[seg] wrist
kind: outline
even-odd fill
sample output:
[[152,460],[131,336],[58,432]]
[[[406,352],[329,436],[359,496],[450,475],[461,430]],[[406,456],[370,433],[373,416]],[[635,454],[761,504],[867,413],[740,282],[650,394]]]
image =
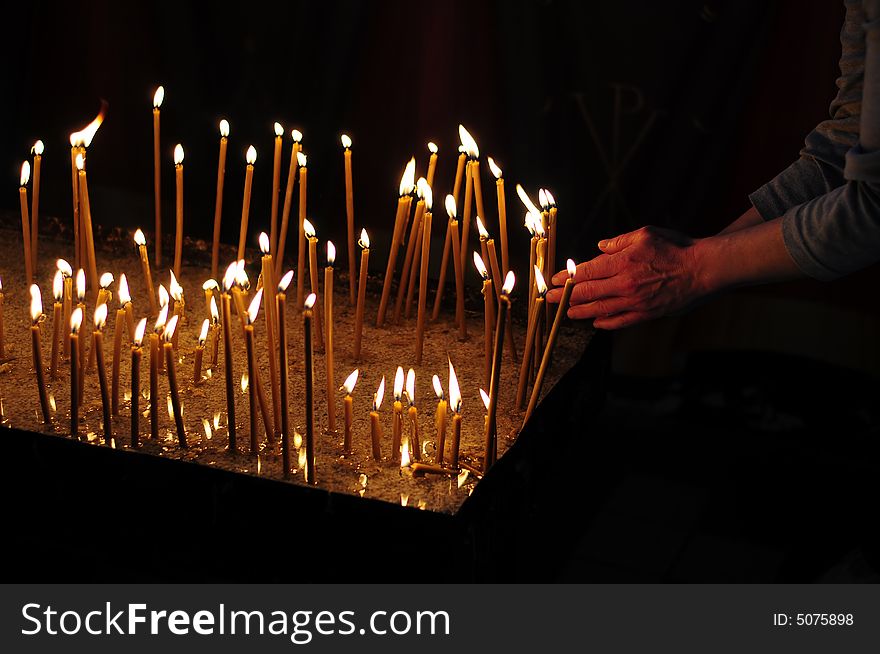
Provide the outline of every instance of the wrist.
[[709,237],[696,240],[690,247],[693,271],[693,282],[695,290],[700,296],[710,295],[719,291],[724,287],[724,283],[720,276],[717,264],[718,260],[717,243],[718,237]]

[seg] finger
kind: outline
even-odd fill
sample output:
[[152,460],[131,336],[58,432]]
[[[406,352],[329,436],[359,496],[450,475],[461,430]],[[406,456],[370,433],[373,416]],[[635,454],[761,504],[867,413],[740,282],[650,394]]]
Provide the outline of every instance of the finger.
[[[595,279],[610,277],[618,272],[618,264],[613,257],[603,254],[591,260],[583,262],[577,265],[574,278],[575,283]],[[562,270],[553,275],[551,280],[553,284],[558,286],[564,284],[569,277],[567,270]]]
[[646,321],[651,317],[642,312],[631,311],[600,318],[593,321],[593,326],[598,329],[607,330],[613,330],[620,329],[641,323]]
[[625,284],[620,275],[615,275],[614,277],[578,283],[573,287],[570,300],[571,306],[595,301],[603,298],[620,297],[625,296]]
[[619,251],[627,247],[633,243],[642,230],[641,229],[622,234],[612,238],[603,240],[598,243],[598,248],[607,254],[611,254]]
[[568,310],[567,315],[573,319],[590,319],[603,318],[615,314],[633,310],[635,305],[634,301],[630,298],[617,297],[613,297],[571,306]]

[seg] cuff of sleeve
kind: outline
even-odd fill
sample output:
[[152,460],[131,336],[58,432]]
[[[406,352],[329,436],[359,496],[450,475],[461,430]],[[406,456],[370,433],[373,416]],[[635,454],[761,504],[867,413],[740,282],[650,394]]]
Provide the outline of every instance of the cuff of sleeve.
[[802,223],[798,220],[797,207],[785,213],[782,218],[782,229],[783,241],[787,251],[799,269],[806,275],[820,281],[830,281],[842,276],[837,272],[831,269],[821,262],[809,246],[809,242],[802,231]]
[[847,180],[875,183],[880,182],[880,150],[876,150],[869,152],[865,152],[860,145],[856,145],[846,153],[844,175]]
[[773,179],[750,194],[749,199],[756,210],[765,221],[774,219],[786,213],[789,209],[802,203],[826,191],[827,185],[821,169],[817,162],[811,157],[802,156],[779,174]]

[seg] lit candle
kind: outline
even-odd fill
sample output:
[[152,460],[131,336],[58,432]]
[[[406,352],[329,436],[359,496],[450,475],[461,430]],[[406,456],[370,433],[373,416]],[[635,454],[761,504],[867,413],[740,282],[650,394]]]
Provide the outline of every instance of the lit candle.
[[160,132],[160,108],[164,98],[164,87],[160,85],[155,91],[153,101],[153,140],[154,162],[154,195],[155,217],[155,265],[160,268],[162,264],[161,253],[161,237],[162,233],[161,206],[161,197]]
[[467,329],[466,318],[464,312],[464,286],[462,254],[458,246],[459,240],[459,223],[455,216],[455,205],[449,203],[449,196],[447,196],[447,211],[450,215],[450,228],[452,244],[452,254],[454,269],[456,280],[456,322],[459,328],[459,340],[467,340]]
[[505,276],[509,269],[508,233],[506,215],[506,202],[504,188],[504,180],[502,172],[492,157],[487,157],[487,161],[491,172],[496,179],[496,191],[499,220],[499,225],[501,244],[501,270]]
[[140,366],[142,355],[142,344],[147,322],[147,318],[142,318],[137,325],[134,333],[134,337],[131,348],[131,389],[130,393],[131,397],[131,432],[130,439],[131,447],[138,448],[139,440],[139,421],[140,413],[139,409],[140,389]]
[[208,331],[210,322],[206,317],[203,321],[201,329],[198,338],[198,342],[195,350],[194,361],[194,368],[193,383],[198,386],[202,381],[202,371],[203,355],[208,335]]
[[175,315],[169,320],[163,335],[164,344],[163,345],[166,362],[169,386],[172,404],[172,410],[175,422],[179,446],[182,448],[187,448],[187,442],[178,389],[176,374],[176,364],[172,341],[173,336],[176,330],[179,316]]
[[[259,374],[255,355],[254,328],[253,324],[256,320],[262,298],[263,289],[259,289],[255,295],[248,308],[246,316],[247,321],[245,329],[246,352],[247,358],[247,369],[249,382],[248,387],[250,427],[250,454],[256,456],[258,453],[258,423],[257,419],[258,403],[258,385],[256,381]],[[270,428],[269,424],[264,424],[268,434]]]
[[[83,318],[85,320],[86,310],[85,300],[86,288],[86,278],[84,270],[81,268],[77,270],[76,281],[77,307],[81,309]],[[78,345],[79,349],[77,362],[79,375],[78,380],[79,384],[78,389],[78,399],[82,401],[85,368],[84,345],[84,339],[78,339]]]
[[205,306],[207,315],[211,316],[211,303],[215,291],[219,289],[219,285],[215,279],[212,278],[205,281],[202,286],[205,296]]
[[37,140],[32,147],[31,151],[34,157],[33,172],[33,180],[31,204],[31,240],[32,264],[35,271],[38,266],[38,250],[39,212],[40,187],[41,175],[41,163],[44,146],[42,140]]
[[[178,316],[180,324],[182,325],[187,323],[186,314],[185,296],[183,287],[179,283],[173,270],[170,274],[169,292],[170,296],[174,301],[174,310],[173,315]],[[175,331],[172,343],[176,352],[179,348],[179,331]]]
[[392,319],[393,324],[399,324],[403,301],[410,280],[412,276],[412,264],[420,236],[421,224],[425,210],[424,191],[427,185],[425,178],[419,178],[416,186],[417,200],[414,218],[410,232],[400,278]]
[[39,323],[43,317],[41,293],[39,287],[33,283],[30,287],[31,303],[30,311],[32,322],[31,330],[32,340],[32,352],[33,364],[36,376],[41,409],[43,418],[43,424],[51,425],[51,415],[45,381],[45,373],[42,362],[41,339]]
[[484,475],[497,458],[497,425],[496,421],[502,360],[504,333],[510,306],[509,296],[513,289],[515,282],[515,277],[513,271],[508,271],[502,288],[501,299],[495,336],[491,382],[489,391],[490,397],[485,434],[484,463]]
[[395,269],[396,259],[405,228],[405,222],[408,218],[410,196],[415,184],[415,161],[413,157],[406,166],[400,182],[397,210],[392,237],[392,241],[387,264],[385,277],[383,281],[383,289],[377,316],[376,326],[384,326],[385,318]]
[[284,479],[288,479],[290,475],[290,463],[289,440],[290,433],[289,422],[288,390],[289,382],[288,344],[286,324],[286,293],[293,276],[293,271],[289,270],[281,279],[278,285],[276,296],[276,303],[279,330],[278,334],[280,373],[280,393],[281,427],[280,432],[282,452],[282,462]]
[[355,254],[355,238],[352,171],[352,140],[348,135],[342,134],[341,141],[344,151],[345,188],[346,192],[347,237],[349,272],[350,303],[354,305],[356,301],[355,282],[356,273]]
[[314,423],[314,376],[312,334],[312,319],[316,298],[315,293],[311,293],[306,299],[304,303],[303,317],[306,383],[306,475],[307,484],[316,484],[316,461]]
[[452,424],[452,451],[450,464],[453,469],[459,469],[459,458],[461,434],[461,419],[462,399],[458,382],[451,360],[449,360],[449,407],[453,413]]
[[[74,263],[79,268],[81,251],[79,227],[79,206],[78,175],[75,162],[76,156],[80,151],[81,145],[81,137],[79,132],[70,133],[70,143],[71,147],[70,156],[70,165],[72,180],[72,198],[73,220],[74,246]],[[64,338],[66,345],[70,339]]]
[[[78,229],[80,236],[76,243],[77,268],[85,266],[84,260],[90,256],[94,259],[94,245],[93,240],[89,241],[87,237],[91,236],[89,227],[89,235],[84,234],[86,227],[90,225],[91,219],[87,206],[83,208],[82,203],[83,196],[88,197],[87,189],[84,194],[79,186],[83,178],[75,172],[78,210],[74,227],[75,241]],[[70,136],[72,163],[75,169],[76,155],[81,156],[85,162],[86,147],[89,147],[97,131],[103,122],[108,106],[106,101],[102,99],[100,112],[82,131],[72,133]],[[97,286],[96,274],[91,279],[93,286]]]
[[[61,272],[63,276],[63,286],[64,294],[62,312],[62,325],[69,326],[72,311],[73,293],[73,271],[69,263],[63,259],[56,260],[56,269]],[[69,358],[69,338],[62,338],[63,342],[63,356],[65,360]],[[0,349],[0,359],[3,353]]]
[[[308,243],[309,273],[310,285],[310,293],[317,295],[319,293],[320,281],[318,275],[317,246],[318,240],[316,236],[315,229],[311,222],[306,219],[303,222],[303,231]],[[320,306],[316,306],[312,313],[315,321],[315,344],[318,349],[323,348],[323,330]]]
[[482,207],[482,197],[479,179],[479,149],[474,139],[460,123],[459,132],[461,141],[469,160],[466,175],[465,198],[462,216],[460,254],[463,261],[469,251],[468,242],[472,207],[474,195],[477,195],[477,214],[485,216]]
[[458,149],[459,153],[454,181],[453,192],[452,194],[457,206],[459,203],[461,186],[465,171],[467,160],[467,155],[462,145],[459,145]]
[[237,454],[235,414],[235,388],[233,380],[233,361],[231,323],[230,289],[234,287],[237,263],[233,262],[227,269],[223,281],[223,292],[221,296],[221,309],[224,345],[224,359],[228,432],[229,438],[228,448],[230,453]]
[[280,276],[283,264],[290,212],[292,205],[293,190],[295,185],[298,157],[302,135],[299,130],[294,129],[291,133],[294,142],[291,153],[288,176],[286,187],[284,204],[282,212],[282,219],[278,242],[278,248],[276,253],[276,275]]
[[[270,221],[270,251],[273,255],[277,253],[278,240],[278,210],[280,191],[280,184],[282,153],[282,140],[284,129],[280,123],[274,122],[274,129],[275,137],[274,141],[272,191]],[[271,288],[272,292],[272,296],[267,295],[267,309],[270,304],[273,305],[272,314],[274,316],[274,283]]]
[[[61,338],[61,327],[62,321],[64,276],[60,270],[56,270],[53,280],[53,296],[54,300],[53,311],[53,332],[51,348],[50,369],[50,379],[54,381],[57,377],[59,354],[59,342]],[[3,360],[2,351],[3,344],[2,327],[2,318],[0,318],[0,360]],[[0,292],[0,314],[2,314],[2,292]]]
[[422,194],[425,205],[425,210],[422,218],[420,222],[416,238],[407,287],[404,316],[408,320],[411,316],[411,309],[415,292],[416,282],[420,275],[420,271],[423,254],[424,236],[427,228],[429,234],[431,226],[426,220],[431,212],[433,203],[433,191],[427,182],[423,185]]
[[490,278],[486,267],[481,257],[477,252],[473,252],[473,258],[474,264],[483,281],[482,292],[484,299],[484,357],[485,361],[484,372],[484,377],[487,387],[491,382],[491,370],[493,354],[493,344],[492,340],[493,328],[495,323],[494,312],[495,302],[492,279]]
[[385,384],[385,377],[383,376],[372,403],[372,411],[370,412],[372,453],[375,461],[381,461],[381,450],[382,430],[378,412],[380,408],[384,396]]
[[[109,286],[113,283],[114,279],[112,273],[107,272],[102,274],[99,280],[100,287],[96,298],[95,311],[102,305],[107,304],[113,295],[109,290]],[[90,372],[94,367],[96,356],[95,348],[93,346],[89,354],[87,369]]]
[[82,323],[83,317],[83,312],[82,308],[78,307],[72,313],[70,323],[70,332],[69,336],[71,383],[70,389],[71,419],[71,437],[78,438],[79,434],[79,399],[78,394],[80,370],[79,362],[80,358],[79,339],[78,333]]
[[545,195],[549,207],[548,218],[548,255],[549,261],[547,266],[548,272],[548,276],[554,274],[556,269],[556,255],[558,243],[557,238],[557,217],[558,211],[555,198],[550,191],[545,189]]
[[124,273],[120,275],[119,288],[119,300],[126,313],[126,317],[129,334],[129,338],[133,340],[134,334],[135,324],[133,306],[131,299],[129,287],[127,281],[126,275]]
[[153,283],[146,247],[146,240],[142,230],[137,229],[134,235],[134,241],[138,248],[140,260],[150,302],[151,315],[157,315],[159,311],[156,299],[156,292]]
[[236,259],[243,259],[244,255],[250,207],[252,182],[253,180],[254,166],[257,156],[257,152],[253,145],[249,145],[246,154],[246,170],[241,218],[240,235]]
[[209,368],[213,369],[218,364],[219,343],[220,339],[219,332],[221,328],[219,314],[217,299],[212,296],[210,304],[210,313],[211,323],[212,353]]
[[82,242],[85,252],[85,264],[88,268],[89,278],[93,288],[98,289],[98,280],[92,224],[90,209],[90,203],[84,156],[79,153],[76,158],[76,164],[78,171],[78,184]]
[[403,408],[402,401],[402,396],[405,380],[405,375],[402,367],[398,366],[395,376],[393,390],[394,404],[393,402],[391,459],[396,460],[400,455],[402,431],[402,416]]
[[94,314],[94,326],[92,351],[96,354],[99,385],[102,403],[103,432],[105,444],[110,445],[112,438],[111,409],[103,349],[103,330],[108,314],[108,307],[105,302],[97,308]]
[[113,353],[111,373],[111,415],[118,415],[119,407],[119,381],[122,337],[127,317],[127,307],[131,308],[131,300],[128,290],[126,277],[123,273],[120,278],[119,287],[119,300],[120,306],[116,313],[114,324],[114,332]]
[[444,397],[443,391],[439,377],[435,374],[432,378],[432,383],[438,402],[434,417],[435,427],[437,433],[436,452],[436,464],[442,466],[444,462],[444,455],[446,432],[446,427],[447,403]]
[[431,318],[432,322],[438,320],[443,295],[445,287],[452,242],[452,224],[455,219],[457,202],[453,195],[447,195],[445,202],[446,209],[449,216],[445,238],[443,254],[441,260],[441,266],[438,279],[438,285],[435,297]]
[[33,280],[31,229],[29,214],[27,194],[27,186],[30,176],[30,165],[28,161],[24,161],[21,167],[20,186],[20,201],[23,245],[24,250],[25,270],[25,282],[29,285]]
[[300,151],[297,155],[299,170],[299,196],[298,231],[297,304],[302,304],[304,297],[304,290],[306,246],[306,237],[304,227],[304,223],[306,219],[307,203],[307,181],[308,177],[307,156]]
[[429,186],[433,187],[437,161],[438,147],[434,142],[428,142],[427,147],[430,154],[426,178]]
[[361,352],[363,324],[364,313],[370,241],[366,230],[362,229],[360,239],[358,243],[362,249],[361,255],[356,315],[354,337],[354,358],[356,361],[360,360]]
[[179,277],[182,257],[184,207],[183,169],[184,151],[182,145],[178,143],[174,149],[175,179],[176,177],[176,221],[175,242],[173,272]]
[[229,131],[229,124],[226,119],[222,119],[219,124],[220,136],[215,204],[214,225],[212,247],[212,278],[216,279],[218,275],[219,255],[219,246],[220,230],[222,219],[223,187],[224,189],[226,156]]
[[345,395],[343,403],[344,407],[344,431],[343,450],[346,454],[351,453],[352,449],[351,442],[351,432],[353,416],[353,406],[351,394],[357,382],[359,374],[359,369],[355,369],[346,379],[341,388],[345,391]]
[[534,271],[537,291],[537,295],[531,313],[521,367],[516,397],[516,409],[522,411],[528,379],[528,372],[533,353],[538,321],[538,317],[543,309],[544,299],[547,289],[545,281],[539,267],[535,266]]
[[419,291],[417,318],[417,334],[416,361],[417,365],[421,365],[422,361],[427,308],[426,309],[427,299],[428,273],[430,261],[430,256],[432,221],[432,213],[433,193],[429,184],[426,189],[425,200],[426,210],[423,220],[422,239],[420,259],[420,268]]
[[[270,390],[273,408],[273,434],[277,438],[280,432],[280,395],[277,361],[275,357],[275,333],[277,324],[276,305],[276,287],[273,260],[270,250],[271,246],[270,239],[264,231],[259,234],[259,245],[263,255],[261,260],[263,285],[262,289],[266,299],[265,304],[266,342],[269,362],[270,382]],[[267,431],[271,428],[266,425]]]
[[418,413],[415,401],[415,373],[414,369],[410,368],[407,373],[406,382],[406,391],[408,402],[408,408],[407,413],[410,423],[409,445],[412,458],[417,461],[421,461],[421,448],[418,421]]
[[325,355],[328,423],[329,432],[335,432],[335,390],[333,335],[334,330],[333,295],[333,285],[334,265],[336,254],[336,249],[332,241],[327,241],[327,265],[324,272],[324,316],[326,327]]
[[159,399],[158,384],[161,354],[160,349],[159,336],[164,329],[167,319],[168,305],[165,305],[160,311],[152,332],[149,337],[150,345],[150,408],[151,438],[154,440],[158,439],[159,433]]

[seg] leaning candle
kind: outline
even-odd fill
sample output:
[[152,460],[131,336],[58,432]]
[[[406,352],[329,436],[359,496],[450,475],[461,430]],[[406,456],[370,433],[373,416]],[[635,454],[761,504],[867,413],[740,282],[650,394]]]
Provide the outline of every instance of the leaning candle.
[[94,314],[93,346],[92,351],[96,354],[99,383],[102,405],[102,424],[105,444],[110,445],[112,438],[111,409],[103,349],[103,329],[109,311],[106,302],[97,308]]
[[438,146],[432,142],[428,142],[427,147],[430,154],[426,177],[429,186],[433,187],[437,161]]
[[252,145],[248,147],[246,154],[246,172],[244,186],[244,191],[240,227],[240,234],[236,259],[244,259],[244,254],[248,224],[254,168],[254,164],[257,157],[256,149]]
[[[274,139],[273,162],[272,190],[270,220],[270,251],[273,255],[277,253],[278,238],[278,209],[280,189],[280,183],[282,152],[282,139],[284,131],[281,123],[275,122],[274,127],[275,139]],[[267,296],[267,309],[270,305],[274,305],[274,284],[272,290],[271,304],[269,301],[269,296]],[[274,306],[271,314],[274,315]]]
[[176,223],[174,257],[173,270],[176,276],[180,277],[180,272],[182,257],[183,233],[184,207],[183,167],[184,151],[182,145],[178,143],[175,147],[173,157],[174,157],[176,186]]
[[[303,231],[308,243],[308,255],[309,267],[310,293],[317,295],[320,289],[320,281],[318,275],[317,248],[318,239],[317,239],[314,227],[308,219],[303,221]],[[316,325],[315,340],[315,344],[319,349],[323,347],[323,337],[322,316],[319,305],[313,311],[313,315]]]
[[[53,332],[51,348],[50,369],[50,378],[54,381],[57,377],[59,354],[59,342],[61,335],[62,308],[64,276],[60,270],[56,270],[53,280],[53,295],[54,299],[53,312]],[[2,357],[2,333],[0,333],[0,359],[4,358]],[[2,325],[2,319],[0,319],[0,325]]]
[[38,250],[39,212],[40,187],[41,175],[41,163],[44,146],[42,140],[37,140],[32,147],[31,151],[34,155],[33,174],[33,180],[31,204],[31,248],[32,264],[35,271],[38,266]]
[[442,465],[444,461],[444,453],[446,433],[446,417],[448,404],[445,399],[439,377],[435,374],[432,378],[432,382],[438,402],[434,417],[435,427],[437,432],[436,453],[436,461],[437,465]]
[[335,397],[334,368],[333,329],[334,325],[333,304],[333,287],[334,265],[336,254],[336,249],[332,241],[327,241],[327,265],[324,272],[324,317],[326,328],[325,353],[328,424],[328,431],[335,432]]
[[[249,415],[250,421],[250,452],[253,456],[258,454],[258,422],[257,418],[258,402],[257,394],[258,390],[256,380],[259,373],[255,359],[254,324],[258,314],[263,292],[262,289],[256,293],[247,310],[245,332],[248,380]],[[265,424],[265,428],[268,434],[271,425]]]
[[222,216],[223,188],[224,188],[226,156],[229,131],[229,124],[226,119],[222,119],[219,124],[220,136],[215,204],[214,225],[212,247],[212,278],[216,279],[218,274],[219,254],[219,241]]
[[203,321],[199,335],[194,357],[194,366],[193,383],[196,385],[200,384],[202,380],[202,367],[204,350],[207,339],[210,322],[206,317]]
[[154,165],[154,195],[155,217],[155,266],[161,267],[161,236],[162,232],[161,207],[161,192],[160,137],[160,108],[164,98],[164,87],[160,85],[154,93],[153,104],[153,143]]
[[299,149],[302,136],[299,130],[294,129],[291,133],[294,142],[291,153],[288,176],[285,194],[280,231],[278,239],[278,248],[275,254],[276,275],[280,276],[283,264],[290,211],[291,211],[293,192],[296,176]]
[[[269,362],[270,382],[270,390],[273,407],[273,420],[274,436],[278,437],[280,430],[280,405],[277,361],[275,357],[275,333],[277,324],[276,307],[276,287],[273,260],[270,251],[271,246],[270,239],[265,232],[261,232],[259,238],[260,249],[263,254],[261,261],[262,268],[263,292],[265,299],[265,309],[264,313],[266,328],[266,342]],[[271,428],[267,425],[267,431]]]
[[558,211],[555,198],[550,191],[545,189],[545,195],[549,206],[548,219],[548,230],[549,234],[548,243],[548,262],[547,269],[551,275],[555,272],[556,258],[556,254],[558,245],[557,234],[557,219]]
[[353,195],[352,164],[352,139],[344,133],[340,138],[344,151],[344,165],[346,201],[347,235],[347,247],[349,270],[350,303],[354,305],[356,301],[355,284],[356,271],[355,256],[355,241]]
[[393,390],[394,403],[393,403],[392,426],[392,434],[391,457],[393,461],[400,457],[400,452],[402,433],[402,411],[403,413],[402,396],[405,379],[403,368],[398,366],[395,376]]
[[212,353],[210,361],[209,368],[213,369],[217,365],[218,359],[220,337],[219,332],[221,328],[219,314],[218,305],[215,297],[211,297],[209,316],[211,320]]
[[[77,270],[76,281],[77,307],[82,310],[83,319],[85,319],[86,311],[85,297],[86,291],[86,278],[84,270],[81,268]],[[78,400],[82,401],[83,388],[84,384],[85,360],[84,354],[85,350],[84,343],[84,339],[78,339],[78,345],[79,349],[77,362],[79,370]]]
[[27,186],[30,176],[30,165],[28,161],[24,161],[21,167],[20,186],[19,192],[20,196],[21,217],[25,267],[25,280],[26,284],[30,284],[33,280],[31,237],[31,229],[28,206],[27,193]]
[[150,345],[150,408],[151,438],[155,440],[159,437],[159,418],[160,414],[159,409],[158,386],[161,353],[160,348],[159,336],[164,329],[167,318],[168,309],[168,305],[165,305],[160,312],[153,329],[149,337]]
[[312,313],[316,300],[316,293],[311,293],[304,302],[303,317],[304,348],[305,352],[306,398],[306,477],[307,483],[312,484],[316,483],[316,461],[314,423],[314,376],[312,334]]
[[425,210],[424,193],[428,182],[423,178],[419,178],[416,185],[417,201],[412,226],[410,232],[400,278],[397,295],[393,312],[392,323],[396,325],[399,324],[403,302],[409,282],[412,277],[412,265],[419,240],[421,225]]
[[51,415],[45,381],[45,374],[42,362],[42,355],[40,329],[39,323],[43,316],[41,295],[39,287],[33,283],[30,287],[31,303],[30,311],[32,322],[31,330],[32,340],[32,355],[44,425],[51,425]]
[[[471,214],[474,196],[479,184],[479,149],[474,139],[460,123],[459,132],[461,142],[469,159],[466,171],[464,207],[462,212],[463,220],[461,228],[462,236],[460,246],[460,253],[463,261],[469,249],[468,244]],[[478,215],[485,215],[482,209],[481,192],[477,208]]]
[[[103,304],[107,304],[113,295],[108,288],[114,280],[112,273],[107,272],[101,275],[99,282],[100,286],[96,300],[95,311]],[[95,349],[93,346],[90,352],[87,366],[87,370],[91,371],[94,366],[96,355]]]
[[[459,330],[459,340],[467,340],[467,329],[466,318],[464,312],[464,284],[462,254],[458,246],[459,227],[459,223],[457,219],[452,218],[450,222],[450,228],[452,248],[452,254],[454,269],[456,280],[456,320]],[[451,208],[447,203],[447,211],[455,211],[454,204]]]
[[421,365],[422,361],[427,308],[428,272],[430,259],[433,193],[429,184],[425,196],[426,210],[423,220],[421,252],[420,257],[420,269],[419,292],[417,318],[416,355],[416,364]]
[[413,157],[406,166],[400,182],[398,203],[392,235],[392,241],[387,264],[385,277],[383,281],[383,290],[377,315],[376,326],[383,326],[385,322],[385,316],[390,295],[396,260],[408,216],[410,196],[415,184],[415,160]]
[[452,241],[452,224],[455,219],[457,202],[453,195],[447,195],[445,202],[446,209],[449,216],[447,224],[444,246],[441,262],[441,266],[438,278],[438,284],[431,316],[431,320],[435,321],[438,319],[445,286]]
[[228,443],[229,452],[233,454],[237,452],[236,439],[235,410],[235,388],[233,380],[233,362],[231,320],[232,316],[229,291],[235,285],[235,276],[237,264],[233,262],[227,269],[223,281],[223,291],[221,295],[221,309],[224,345],[224,359],[227,415]]
[[98,280],[92,224],[88,184],[85,167],[85,160],[82,154],[77,154],[76,163],[78,171],[78,185],[79,195],[82,244],[85,250],[85,264],[88,268],[89,278],[94,290],[98,288]]
[[[178,316],[181,325],[187,324],[185,297],[183,288],[178,282],[177,277],[172,270],[170,274],[169,294],[174,303],[174,310],[173,315]],[[175,352],[179,347],[179,331],[176,330],[172,341]]]
[[302,305],[304,292],[306,245],[306,237],[304,227],[304,221],[306,220],[307,202],[307,176],[308,172],[307,163],[307,156],[301,152],[297,154],[299,170],[299,202],[298,223],[297,298],[297,303]]
[[385,384],[385,377],[383,376],[372,403],[372,409],[370,413],[372,454],[375,461],[381,461],[381,450],[382,430],[378,412],[384,396]]
[[[77,155],[80,151],[81,143],[81,138],[79,132],[75,132],[70,134],[70,164],[72,179],[72,201],[73,223],[74,251],[74,263],[78,268],[80,264],[80,256],[81,250],[79,228],[79,205],[78,176],[75,161]],[[68,343],[69,339],[65,338],[65,343]]]
[[344,426],[343,451],[347,454],[352,451],[351,442],[351,433],[353,414],[352,398],[351,394],[357,382],[359,374],[359,369],[355,369],[346,379],[341,388],[345,391],[345,397],[343,401],[344,411]]
[[79,337],[78,333],[82,323],[83,317],[83,308],[77,307],[72,313],[70,321],[70,332],[69,337],[71,382],[70,389],[70,395],[71,437],[78,438],[79,434],[79,377],[81,373],[79,363],[80,358]]
[[[69,325],[70,317],[72,313],[73,279],[72,280],[73,271],[69,263],[63,259],[57,259],[56,264],[57,270],[61,272],[63,276],[63,288],[64,292],[62,312],[62,325]],[[65,360],[69,358],[69,338],[62,338],[63,342],[62,352]],[[0,349],[0,360],[3,353]],[[1,339],[3,334],[0,334]]]
[[419,226],[411,266],[405,304],[404,315],[408,320],[411,316],[411,309],[414,297],[415,287],[417,279],[417,273],[420,273],[423,258],[424,235],[426,231],[430,234],[431,225],[430,223],[433,204],[433,192],[427,181],[423,186],[422,193],[425,205],[425,211]]
[[141,264],[150,303],[151,315],[157,315],[159,311],[159,307],[157,305],[155,288],[154,287],[146,247],[146,240],[142,230],[137,229],[134,235],[134,240],[138,248]]
[[503,284],[494,344],[491,382],[489,391],[490,397],[485,434],[484,463],[483,470],[484,474],[497,459],[497,423],[496,419],[500,386],[500,376],[502,360],[504,333],[510,308],[509,296],[513,289],[515,282],[515,277],[513,271],[508,271]]
[[136,448],[139,443],[139,423],[140,413],[139,409],[140,389],[140,366],[142,355],[142,344],[147,322],[147,318],[142,318],[135,329],[134,336],[131,348],[131,387],[130,391],[131,399],[131,429],[130,440],[131,446]]
[[163,347],[166,361],[168,381],[171,397],[172,407],[178,438],[178,443],[181,448],[187,448],[187,441],[178,389],[176,373],[176,364],[172,341],[173,336],[176,330],[179,316],[175,315],[169,320],[163,335],[164,342]]
[[461,415],[462,401],[459,384],[451,360],[449,360],[449,407],[453,413],[452,424],[453,432],[452,441],[451,467],[456,470],[459,466],[459,458],[461,434]]
[[278,319],[278,332],[280,375],[280,407],[281,415],[280,432],[282,451],[282,458],[283,474],[285,479],[289,478],[290,474],[289,434],[289,422],[288,390],[289,382],[288,345],[286,322],[286,292],[294,275],[291,269],[281,279],[277,287],[276,304]]
[[360,360],[361,352],[364,313],[370,241],[366,230],[362,229],[360,239],[358,243],[362,249],[360,267],[354,338],[354,348],[353,352],[355,361]]
[[421,449],[418,420],[418,413],[415,401],[415,373],[414,369],[410,368],[407,373],[406,382],[406,391],[408,402],[408,408],[407,413],[410,424],[409,442],[411,457],[417,461],[421,461]]
[[502,172],[492,157],[487,157],[487,161],[491,172],[496,179],[496,190],[501,246],[501,272],[506,275],[509,269],[508,233],[506,215],[506,202],[504,188],[504,180]]
[[454,197],[456,204],[459,204],[461,184],[463,179],[466,165],[468,158],[463,146],[459,145],[459,156],[457,160],[457,164],[452,195]]
[[128,290],[126,277],[123,273],[120,278],[119,289],[119,300],[120,306],[116,313],[116,317],[114,323],[114,336],[111,381],[111,411],[112,415],[118,415],[119,405],[119,382],[122,336],[127,318],[127,308],[131,308],[131,299]]
[[535,266],[534,270],[537,292],[529,321],[525,347],[521,364],[516,396],[516,409],[522,411],[528,379],[528,373],[533,355],[534,346],[538,323],[538,318],[543,308],[547,287],[539,267]]
[[473,252],[473,261],[483,281],[482,292],[484,299],[484,377],[487,387],[490,383],[491,379],[491,371],[493,352],[492,334],[495,321],[494,316],[495,299],[493,291],[493,284],[483,260],[477,252]]

